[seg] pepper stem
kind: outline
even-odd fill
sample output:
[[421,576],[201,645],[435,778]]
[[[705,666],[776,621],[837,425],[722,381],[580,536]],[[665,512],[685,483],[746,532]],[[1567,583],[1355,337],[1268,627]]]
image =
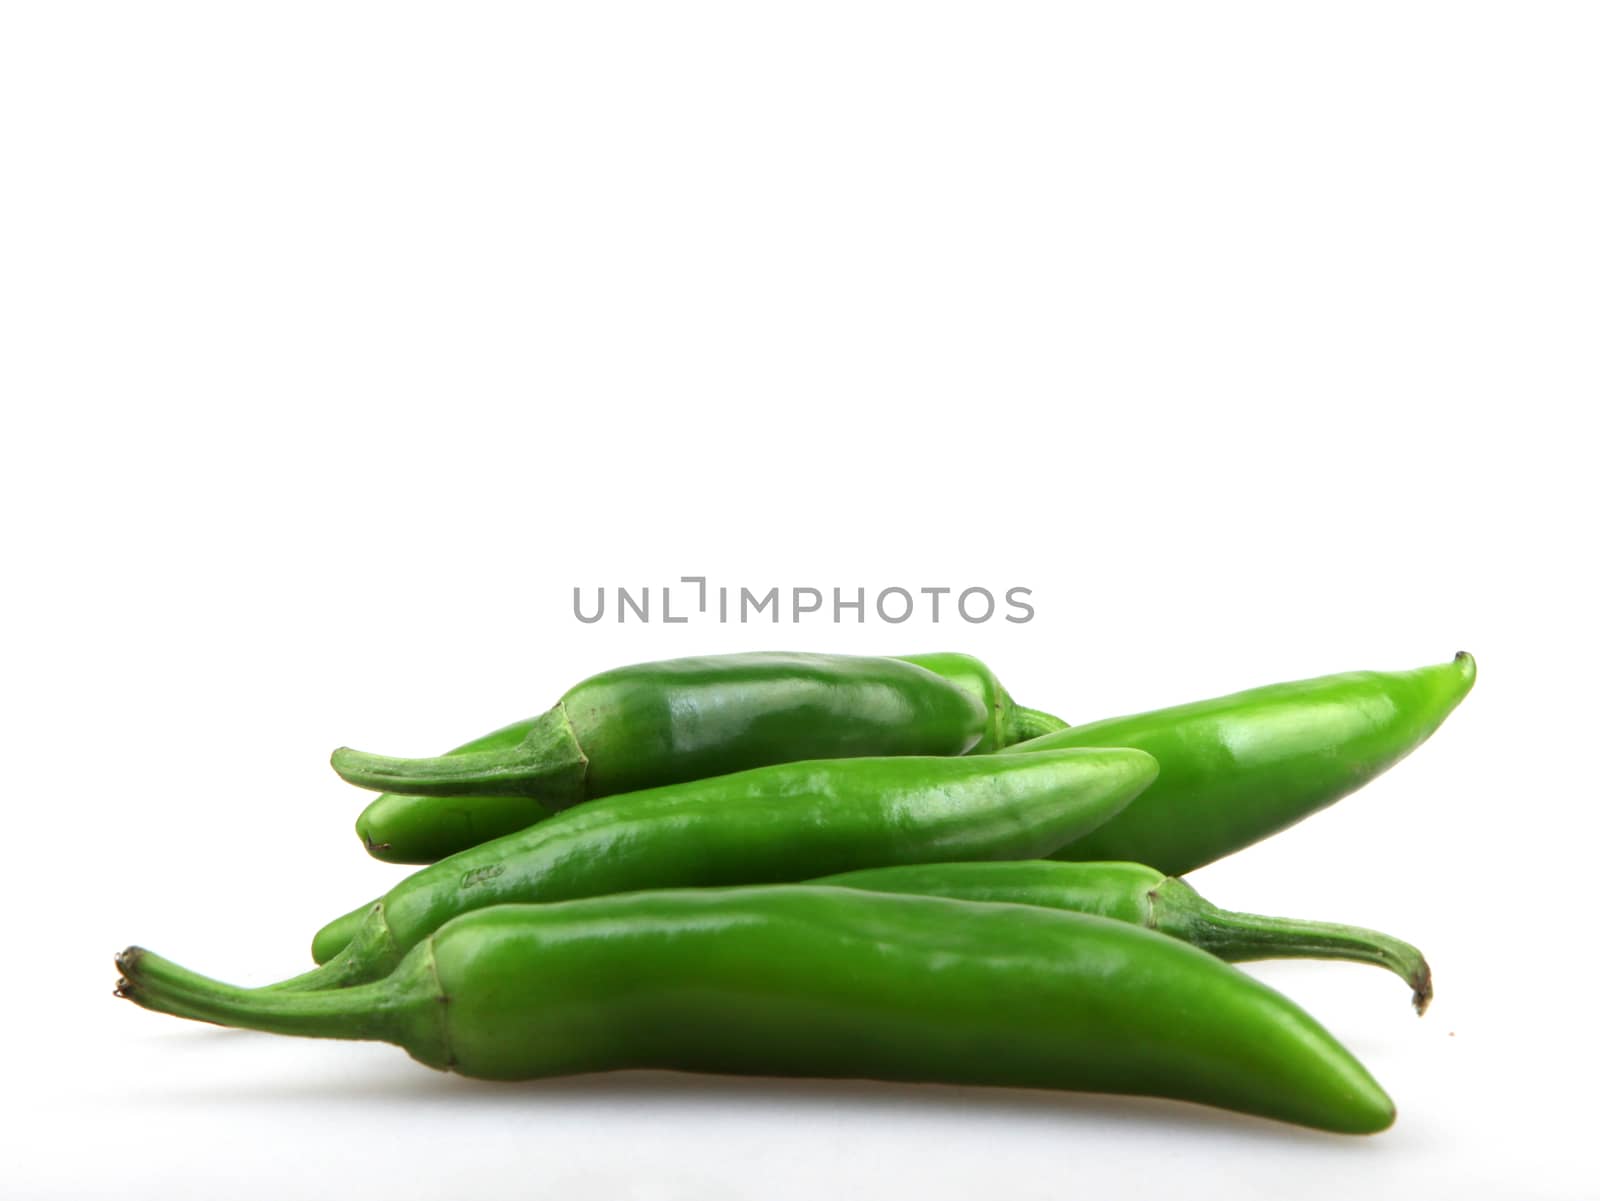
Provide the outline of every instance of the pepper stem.
[[1273,917],[1222,910],[1204,900],[1180,879],[1168,878],[1151,893],[1153,927],[1189,941],[1230,962],[1277,958],[1319,958],[1363,962],[1386,968],[1402,978],[1413,990],[1412,1004],[1420,1017],[1433,996],[1431,970],[1421,951],[1413,945],[1377,930],[1324,922]]
[[[276,983],[250,988],[236,988],[240,994],[255,995],[340,990],[379,979],[394,969],[403,958],[404,953],[388,924],[381,900],[329,924],[341,927],[340,936],[345,938],[343,945],[331,950],[328,958],[317,967]],[[142,952],[143,977],[149,984],[180,989],[198,983],[217,984],[161,957]]]
[[409,1030],[401,1018],[407,1007],[415,1007],[417,989],[416,971],[348,989],[291,993],[237,988],[195,973],[140,947],[130,947],[115,958],[121,976],[115,994],[148,1009],[225,1026],[315,1037],[401,1042]]
[[1069,727],[1068,723],[1046,712],[1021,706],[1013,706],[1008,715],[1006,737],[1006,746]]
[[500,796],[533,796],[556,808],[564,808],[583,800],[587,762],[561,704],[532,722],[527,734],[517,743],[508,747],[425,758],[406,759],[375,755],[345,747],[332,754],[332,767],[346,781],[367,789],[426,796],[449,796],[471,793]]

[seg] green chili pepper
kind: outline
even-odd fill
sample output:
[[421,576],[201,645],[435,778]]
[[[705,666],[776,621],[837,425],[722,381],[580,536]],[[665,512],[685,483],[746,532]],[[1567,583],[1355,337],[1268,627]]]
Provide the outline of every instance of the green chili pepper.
[[120,954],[118,994],[146,1008],[199,1020],[289,1034],[392,1042],[428,1066],[501,1081],[637,1068],[763,1075],[950,1082],[1159,1096],[1209,1104],[1337,1132],[1372,1133],[1392,1124],[1393,1104],[1360,1063],[1311,1017],[1283,996],[1210,955],[1164,935],[1102,918],[1035,907],[803,886],[647,892],[547,905],[503,905],[457,918],[426,937],[382,980],[342,990],[298,994],[237,989],[196,976],[136,947]]
[[[1033,861],[917,864],[868,869],[820,878],[816,884],[979,901],[1027,904],[1086,913],[1143,926],[1195,945],[1232,963],[1275,958],[1320,958],[1369,963],[1392,971],[1412,987],[1412,1004],[1420,1016],[1433,996],[1430,966],[1418,948],[1380,931],[1337,924],[1226,911],[1201,897],[1187,882],[1137,863]],[[333,957],[355,936],[371,907],[369,903],[324,926],[313,941],[313,957],[320,965]]]
[[1019,903],[1091,914],[1142,926],[1185,941],[1232,963],[1275,958],[1316,958],[1359,961],[1387,968],[1411,985],[1416,1012],[1423,1013],[1432,997],[1431,970],[1418,948],[1381,932],[1352,926],[1224,911],[1200,896],[1188,883],[1140,864],[1117,862],[1063,862],[1041,861],[919,864],[861,870],[817,879],[815,884],[989,902]]
[[1425,741],[1469,692],[1475,677],[1475,660],[1463,651],[1450,663],[1397,673],[1357,672],[1271,686],[1215,699],[1067,728],[1005,749],[1004,755],[1079,746],[1125,746],[1147,750],[1161,763],[1161,778],[1134,803],[1094,833],[1065,847],[1056,857],[1073,860],[1117,860],[1143,863],[1175,877],[1250,845],[1297,822],[1367,783]]
[[[936,654],[899,659],[768,653],[675,660],[620,668],[581,682],[543,716],[513,724],[435,759],[391,759],[342,748],[333,754],[333,767],[346,779],[363,787],[399,790],[377,798],[358,819],[358,832],[374,856],[393,862],[424,863],[518,829],[584,800],[783,762],[856,756],[948,755],[991,750],[1065,725],[1051,716],[1015,705],[988,667],[966,655]],[[437,805],[422,797],[449,798]]]
[[1149,755],[1134,750],[1078,750],[1008,758],[869,758],[784,764],[608,798],[558,814],[545,822],[457,854],[412,874],[371,906],[351,943],[318,969],[272,987],[326,988],[375,979],[391,971],[402,955],[449,919],[470,910],[503,903],[560,900],[650,888],[795,881],[839,871],[896,863],[1041,857],[1103,823],[1155,778],[1159,767]]

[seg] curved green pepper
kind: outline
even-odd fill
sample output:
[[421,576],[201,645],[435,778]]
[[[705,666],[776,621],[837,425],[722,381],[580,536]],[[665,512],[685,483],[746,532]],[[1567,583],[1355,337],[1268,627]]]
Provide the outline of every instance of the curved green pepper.
[[[1062,862],[1048,859],[1006,862],[912,864],[868,869],[818,878],[815,884],[978,901],[1026,904],[1091,914],[1139,925],[1195,945],[1233,963],[1274,958],[1319,958],[1369,963],[1392,971],[1411,987],[1413,1007],[1422,1015],[1433,996],[1431,969],[1419,949],[1383,932],[1345,925],[1226,911],[1205,900],[1185,881],[1140,864],[1117,862]],[[371,907],[369,903],[327,924],[313,940],[313,958],[320,965],[335,956],[357,934]]]
[[1205,900],[1186,882],[1140,864],[1119,862],[1065,862],[1043,861],[920,864],[869,869],[824,877],[813,884],[979,901],[1024,904],[1087,913],[1149,928],[1201,948],[1230,963],[1277,958],[1322,958],[1370,963],[1392,971],[1412,987],[1415,1011],[1423,1014],[1432,996],[1431,970],[1419,949],[1382,932],[1344,925],[1225,911]]
[[1082,749],[1007,758],[870,758],[785,764],[612,797],[566,811],[544,822],[450,857],[412,874],[370,907],[352,942],[321,967],[274,987],[327,988],[375,979],[392,970],[403,954],[450,918],[473,909],[511,902],[550,901],[651,888],[793,881],[855,868],[913,862],[1040,857],[1102,824],[1155,778],[1159,767],[1146,753],[1123,749]]
[[1063,729],[1003,750],[1004,755],[1079,746],[1123,746],[1148,750],[1161,764],[1160,778],[1137,801],[1088,837],[1076,841],[1053,857],[1075,860],[1118,860],[1144,863],[1176,877],[1250,845],[1297,822],[1367,783],[1425,741],[1464,698],[1475,680],[1475,661],[1463,651],[1452,662],[1397,673],[1357,672],[1269,686],[1205,701]]
[[118,994],[148,1009],[204,1021],[289,1034],[392,1042],[429,1066],[487,1079],[512,1080],[637,1068],[763,1075],[945,1082],[1147,1095],[1199,1102],[1337,1132],[1374,1133],[1392,1124],[1394,1105],[1358,1061],[1300,1007],[1244,973],[1182,942],[1114,920],[1027,906],[803,886],[633,893],[551,905],[502,905],[457,918],[422,940],[384,979],[341,991],[290,993],[236,989],[199,977],[136,947],[120,954]]
[[435,759],[393,759],[342,748],[334,753],[333,766],[346,780],[368,788],[397,790],[378,797],[358,819],[357,831],[373,856],[392,862],[425,863],[518,829],[579,801],[783,762],[859,756],[950,755],[989,749],[1064,725],[1055,718],[1016,706],[986,666],[966,655],[940,654],[897,659],[790,653],[764,653],[674,660],[623,667],[575,685],[547,714],[510,725]]

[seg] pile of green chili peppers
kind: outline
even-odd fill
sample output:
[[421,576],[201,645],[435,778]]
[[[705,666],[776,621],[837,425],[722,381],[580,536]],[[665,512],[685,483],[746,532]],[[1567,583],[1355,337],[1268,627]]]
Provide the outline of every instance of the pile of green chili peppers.
[[380,792],[356,822],[366,851],[385,861],[426,865],[383,895],[330,922],[313,938],[314,969],[264,988],[226,986],[135,946],[118,955],[118,995],[152,1010],[229,1026],[319,1037],[392,1041],[429,1066],[500,1081],[632,1068],[998,1085],[1171,1097],[1343,1133],[1376,1133],[1394,1122],[1394,1104],[1363,1066],[1303,1009],[1230,963],[1289,955],[1370,962],[1402,977],[1420,1014],[1431,996],[1430,968],[1416,947],[1377,930],[1221,910],[1177,877],[1284,829],[1358,788],[1426,741],[1473,686],[1472,657],[1400,673],[1357,672],[1285,684],[1079,726],[1016,704],[985,664],[959,653],[883,658],[781,653],[683,659],[625,667],[582,681],[548,710],[432,758],[399,759],[340,749],[332,765],[346,781]]

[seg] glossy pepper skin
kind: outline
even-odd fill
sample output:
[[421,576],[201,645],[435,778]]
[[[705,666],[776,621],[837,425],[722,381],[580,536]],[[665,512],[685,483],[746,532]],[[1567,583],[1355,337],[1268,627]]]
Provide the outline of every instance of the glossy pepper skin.
[[672,660],[625,667],[590,678],[573,688],[549,711],[433,759],[393,759],[340,748],[332,763],[342,777],[364,787],[397,790],[375,799],[357,822],[358,832],[374,856],[395,862],[426,863],[525,826],[584,800],[783,762],[853,756],[952,755],[998,746],[1064,725],[1056,719],[1016,706],[987,667],[967,655],[939,654],[900,659],[790,653],[761,653]]
[[465,851],[414,873],[374,903],[350,944],[319,968],[273,988],[334,988],[378,978],[394,968],[404,954],[449,919],[494,904],[561,900],[642,889],[795,881],[840,871],[895,863],[1040,857],[1105,822],[1158,775],[1154,759],[1134,749],[1079,749],[1018,757],[940,758],[910,757],[814,761],[779,765],[608,798],[558,814],[543,823]]
[[986,902],[1024,904],[1090,914],[1141,926],[1187,942],[1232,963],[1274,958],[1319,958],[1365,962],[1389,969],[1412,986],[1414,1006],[1420,1016],[1432,997],[1431,970],[1416,947],[1378,931],[1337,924],[1226,911],[1205,900],[1186,882],[1138,863],[1038,861],[919,864],[870,869],[824,877],[814,884]]
[[133,947],[118,957],[119,994],[149,1009],[227,1025],[312,1036],[389,1041],[427,1065],[487,1079],[515,1080],[635,1068],[742,1074],[982,1084],[1159,1096],[1197,1102],[1338,1132],[1371,1134],[1392,1124],[1393,1104],[1359,1062],[1305,1012],[1266,986],[1194,947],[1134,925],[1058,910],[816,886],[639,892],[560,904],[499,906],[458,918],[425,939],[384,980],[330,993],[259,992],[221,986]]
[[1406,672],[1356,672],[1270,686],[1186,705],[1071,727],[1004,749],[1001,756],[1078,746],[1125,746],[1147,750],[1161,763],[1160,779],[1124,811],[1089,836],[1064,848],[1056,857],[1074,860],[1117,860],[1143,863],[1175,877],[1242,849],[1301,820],[1367,783],[1423,743],[1464,698],[1475,680],[1475,660],[1463,651],[1450,662]]

